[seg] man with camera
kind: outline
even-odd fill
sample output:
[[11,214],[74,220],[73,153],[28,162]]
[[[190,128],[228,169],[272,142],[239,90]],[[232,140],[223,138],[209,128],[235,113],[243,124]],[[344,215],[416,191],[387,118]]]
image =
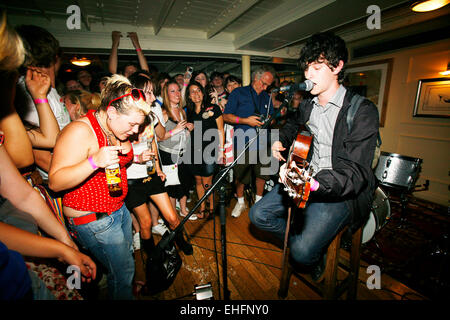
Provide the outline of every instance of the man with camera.
[[[275,70],[269,66],[261,66],[252,73],[252,81],[251,85],[237,88],[230,94],[227,104],[223,113],[224,121],[234,126],[234,145],[235,157],[239,156],[247,142],[256,137],[256,129],[264,124],[265,119],[267,119],[273,114],[273,106],[270,100],[270,97],[265,90],[273,81],[275,74]],[[244,200],[244,186],[251,183],[252,171],[256,178],[256,196],[255,203],[261,199],[263,194],[265,181],[270,178],[266,171],[270,165],[266,159],[262,159],[261,155],[266,155],[266,158],[270,159],[270,152],[267,156],[267,137],[265,136],[252,143],[252,144],[245,154],[239,159],[234,169],[234,175],[236,179],[236,192],[238,200],[231,214],[234,217],[239,217],[246,208]]]

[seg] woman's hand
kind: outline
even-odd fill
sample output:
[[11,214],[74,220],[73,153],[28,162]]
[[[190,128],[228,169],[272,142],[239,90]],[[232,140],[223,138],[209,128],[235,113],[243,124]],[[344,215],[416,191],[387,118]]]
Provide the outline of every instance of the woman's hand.
[[148,161],[154,158],[156,154],[155,153],[155,152],[149,149],[148,149],[144,151],[139,155],[139,159],[141,163],[147,162]]
[[192,123],[187,122],[186,124],[186,128],[190,131],[192,131],[194,128],[194,124]]
[[218,105],[218,93],[216,89],[214,87],[213,89],[210,93],[211,101],[211,103]]
[[41,72],[36,68],[32,67],[29,67],[26,74],[25,80],[26,86],[31,95],[33,99],[46,99],[51,83],[50,77],[46,74]]
[[95,264],[90,257],[70,247],[65,247],[61,255],[58,260],[62,261],[68,264],[77,266],[80,270],[83,282],[90,282],[91,280],[96,278],[96,273],[97,269]]
[[122,36],[120,31],[112,31],[112,39],[113,45],[117,45],[118,47],[120,40],[121,36]]
[[105,168],[111,165],[119,163],[120,160],[118,155],[119,151],[123,150],[123,146],[105,146],[100,149],[93,155],[92,156],[93,160],[97,167],[104,168]]
[[131,40],[133,45],[136,49],[140,49],[140,46],[137,34],[136,32],[128,32],[127,35],[130,39]]
[[174,134],[176,134],[182,131],[186,128],[187,122],[186,120],[181,120],[183,121],[178,122],[176,128],[175,126],[175,130],[174,128],[172,132]]
[[159,177],[160,177],[163,182],[165,181],[166,177],[166,176],[162,170],[158,170],[157,168],[156,172]]

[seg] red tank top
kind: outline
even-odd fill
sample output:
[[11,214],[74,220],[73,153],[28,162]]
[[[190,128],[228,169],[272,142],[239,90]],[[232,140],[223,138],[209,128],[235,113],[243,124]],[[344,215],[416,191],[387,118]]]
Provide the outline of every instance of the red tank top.
[[[73,190],[65,194],[63,198],[63,205],[80,211],[107,212],[111,213],[121,208],[128,191],[127,176],[127,172],[125,165],[133,159],[133,151],[132,149],[128,154],[124,155],[119,154],[122,195],[118,197],[111,197],[107,187],[105,170],[102,168],[97,169],[97,170],[93,176],[86,180]],[[86,115],[92,125],[98,141],[99,147],[107,146],[107,142],[97,121],[94,114],[95,110],[90,110]]]

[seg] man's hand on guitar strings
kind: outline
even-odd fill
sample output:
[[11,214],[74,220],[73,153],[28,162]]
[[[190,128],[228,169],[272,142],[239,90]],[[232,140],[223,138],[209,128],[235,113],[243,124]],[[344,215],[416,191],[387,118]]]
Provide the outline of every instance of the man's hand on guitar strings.
[[285,184],[286,178],[286,171],[287,171],[286,167],[287,163],[285,163],[280,167],[279,176],[279,177],[278,181],[281,183]]

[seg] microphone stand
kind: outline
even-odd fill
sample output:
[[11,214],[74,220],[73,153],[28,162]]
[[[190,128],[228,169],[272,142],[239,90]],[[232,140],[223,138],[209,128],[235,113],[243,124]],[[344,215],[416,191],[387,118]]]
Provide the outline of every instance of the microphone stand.
[[254,141],[259,137],[261,130],[259,130],[268,128],[272,118],[270,117],[264,120],[264,124],[258,128],[256,128],[256,136],[254,137],[245,144],[244,148],[241,152],[230,165],[220,170],[216,176],[210,188],[206,191],[204,195],[196,204],[188,214],[187,214],[176,228],[166,236],[162,238],[156,247],[161,250],[169,248],[169,245],[173,245],[173,242],[178,232],[182,232],[182,228],[189,218],[200,206],[218,186],[220,186],[219,193],[219,208],[221,228],[222,267],[224,301],[230,299],[230,293],[228,289],[227,276],[227,265],[226,242],[226,218],[225,195],[225,183],[222,182],[230,170],[235,166],[237,162]]

